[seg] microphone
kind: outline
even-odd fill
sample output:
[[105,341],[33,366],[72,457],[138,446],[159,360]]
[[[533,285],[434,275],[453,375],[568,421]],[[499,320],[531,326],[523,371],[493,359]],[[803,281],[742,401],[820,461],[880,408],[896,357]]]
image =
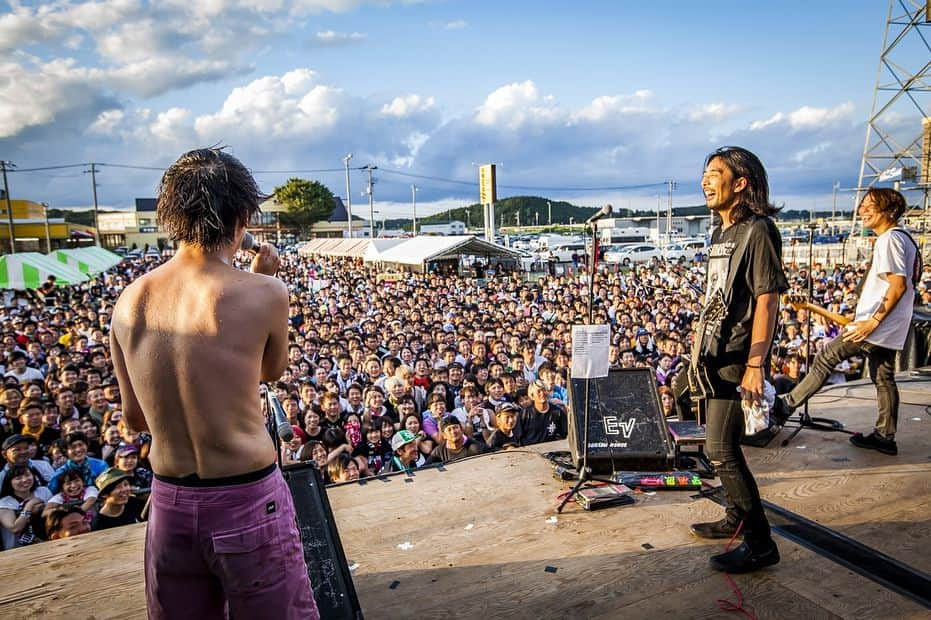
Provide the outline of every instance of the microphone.
[[241,243],[240,250],[256,254],[259,253],[261,247],[261,243],[255,239],[251,233],[245,232]]
[[292,440],[294,436],[293,430],[289,422],[277,397],[273,391],[269,389],[266,393],[266,397],[269,408],[273,413],[276,426],[276,432],[281,441],[288,442]]
[[603,206],[603,207],[587,220],[586,219],[585,224],[590,224],[603,218],[610,216],[613,212],[613,208],[611,204],[607,204]]

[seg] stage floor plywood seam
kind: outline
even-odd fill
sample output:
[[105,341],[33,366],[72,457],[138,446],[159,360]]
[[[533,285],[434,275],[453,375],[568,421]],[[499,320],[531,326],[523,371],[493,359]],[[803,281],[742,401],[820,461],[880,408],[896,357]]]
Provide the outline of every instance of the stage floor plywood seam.
[[[763,500],[763,504],[774,531],[782,536],[823,557],[841,565],[931,610],[931,576],[862,543],[771,502]],[[704,492],[695,497],[703,497],[724,506],[721,487],[716,487],[714,492]]]

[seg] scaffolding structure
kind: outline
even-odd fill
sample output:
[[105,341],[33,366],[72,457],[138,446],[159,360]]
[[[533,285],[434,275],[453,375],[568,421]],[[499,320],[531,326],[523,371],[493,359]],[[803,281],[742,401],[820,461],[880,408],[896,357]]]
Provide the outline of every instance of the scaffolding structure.
[[926,226],[929,212],[929,190],[931,186],[931,42],[931,0],[890,0],[871,113],[868,121],[859,177],[856,204],[860,202],[864,191],[879,183],[894,182],[897,189],[904,192],[920,192],[918,199],[908,201],[913,204],[920,203]]

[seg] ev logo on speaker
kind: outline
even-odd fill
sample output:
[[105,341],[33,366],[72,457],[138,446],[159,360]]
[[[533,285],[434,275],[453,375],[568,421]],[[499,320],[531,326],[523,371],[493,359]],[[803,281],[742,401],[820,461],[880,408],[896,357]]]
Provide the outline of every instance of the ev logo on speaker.
[[636,418],[631,418],[621,423],[619,416],[604,416],[603,421],[605,432],[608,435],[618,435],[622,433],[625,439],[630,439],[634,428],[636,424]]

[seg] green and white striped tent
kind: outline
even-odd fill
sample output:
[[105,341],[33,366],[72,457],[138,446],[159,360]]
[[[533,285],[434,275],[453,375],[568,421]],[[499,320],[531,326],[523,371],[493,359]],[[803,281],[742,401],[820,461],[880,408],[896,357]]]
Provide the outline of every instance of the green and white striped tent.
[[69,266],[85,274],[94,275],[107,270],[120,262],[122,257],[103,248],[93,246],[83,248],[56,250],[52,255],[61,263]]
[[0,289],[13,289],[18,290],[35,289],[41,286],[50,275],[55,275],[57,285],[70,285],[86,281],[88,276],[72,267],[61,263],[51,257],[38,253],[30,252],[7,255],[0,257]]

